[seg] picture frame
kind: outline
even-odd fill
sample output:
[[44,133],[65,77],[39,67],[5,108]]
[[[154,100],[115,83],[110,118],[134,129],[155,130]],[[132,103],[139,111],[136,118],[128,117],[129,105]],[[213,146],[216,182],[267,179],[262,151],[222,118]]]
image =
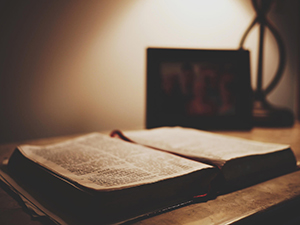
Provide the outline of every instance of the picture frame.
[[240,130],[252,128],[252,91],[250,79],[250,66],[249,51],[245,50],[226,50],[192,49],[152,48],[147,48],[147,68],[146,91],[146,128],[152,128],[164,126],[179,126],[210,130],[236,129]]

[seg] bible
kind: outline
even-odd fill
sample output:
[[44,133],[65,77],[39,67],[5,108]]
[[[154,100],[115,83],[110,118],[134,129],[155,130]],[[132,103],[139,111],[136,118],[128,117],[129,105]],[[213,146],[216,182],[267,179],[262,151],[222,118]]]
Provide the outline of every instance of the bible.
[[232,190],[246,183],[247,185],[294,170],[296,166],[296,159],[290,147],[286,145],[250,141],[187,128],[175,127],[164,127],[147,130],[125,132],[113,131],[111,137],[98,133],[92,133],[60,143],[40,146],[28,145],[21,145],[15,149],[6,166],[2,167],[1,173],[2,179],[9,183],[9,178],[13,178],[14,184],[27,192],[42,208],[53,221],[60,224],[104,224],[119,223],[153,213],[195,202],[208,200],[212,196],[225,190]]

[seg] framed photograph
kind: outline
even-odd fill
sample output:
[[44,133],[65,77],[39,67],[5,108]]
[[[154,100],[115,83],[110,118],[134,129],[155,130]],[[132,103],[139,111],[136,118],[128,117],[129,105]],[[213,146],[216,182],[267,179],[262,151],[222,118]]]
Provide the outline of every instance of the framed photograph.
[[252,126],[252,92],[250,78],[249,51],[243,50],[209,50],[154,48],[147,48],[147,83],[146,116],[146,128],[151,128],[163,126],[180,126],[211,130],[222,129],[250,129]]

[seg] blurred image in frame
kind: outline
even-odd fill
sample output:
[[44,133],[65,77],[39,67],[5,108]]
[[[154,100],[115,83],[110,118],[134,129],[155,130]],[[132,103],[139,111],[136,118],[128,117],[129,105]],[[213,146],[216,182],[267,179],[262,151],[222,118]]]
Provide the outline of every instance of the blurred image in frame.
[[235,115],[236,94],[235,71],[233,64],[229,63],[197,62],[165,62],[161,64],[160,76],[161,75],[163,95],[163,99],[165,111],[174,114],[192,116],[200,116]]

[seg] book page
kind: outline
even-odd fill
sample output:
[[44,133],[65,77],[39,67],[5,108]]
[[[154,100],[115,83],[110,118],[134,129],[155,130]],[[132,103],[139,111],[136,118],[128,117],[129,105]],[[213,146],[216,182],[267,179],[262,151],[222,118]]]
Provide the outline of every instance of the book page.
[[98,133],[95,133],[61,143],[47,146],[35,146],[27,145],[19,147],[21,153],[33,161],[81,185],[98,190],[107,190],[120,189],[154,182],[190,173],[202,169],[212,167],[210,166],[170,154],[158,151],[134,144],[125,142],[121,140],[112,138]]
[[260,142],[237,138],[189,128],[175,127],[174,128],[168,127],[164,127],[160,128],[156,128],[147,130],[124,132],[124,136],[135,142],[143,145],[150,146],[183,155],[195,158],[208,158],[208,159],[224,161],[249,155],[256,155],[268,153],[289,148],[289,146],[285,145]]

